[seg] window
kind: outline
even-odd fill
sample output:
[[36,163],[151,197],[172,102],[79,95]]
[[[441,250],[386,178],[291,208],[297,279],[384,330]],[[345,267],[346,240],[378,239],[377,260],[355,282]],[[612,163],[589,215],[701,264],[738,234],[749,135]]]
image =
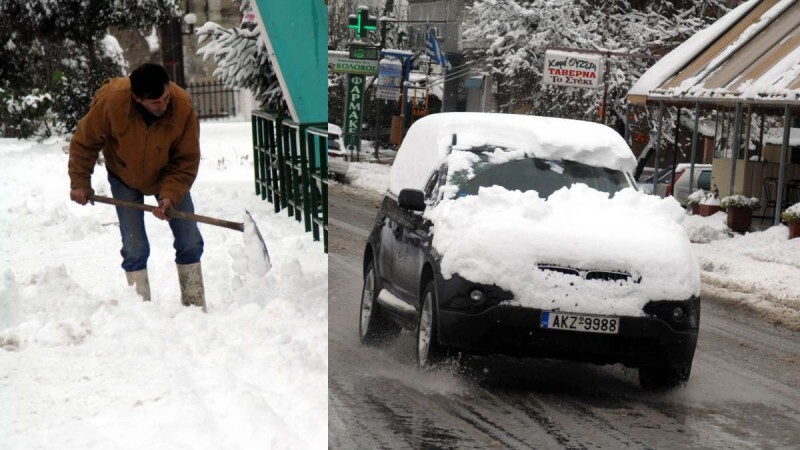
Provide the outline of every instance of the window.
[[711,171],[703,170],[700,174],[698,178],[697,187],[704,190],[709,191],[711,188]]

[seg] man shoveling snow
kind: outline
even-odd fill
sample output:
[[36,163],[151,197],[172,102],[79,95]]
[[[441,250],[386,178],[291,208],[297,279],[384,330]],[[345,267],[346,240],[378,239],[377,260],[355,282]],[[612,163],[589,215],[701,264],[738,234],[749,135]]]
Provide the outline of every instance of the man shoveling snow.
[[[91,177],[101,149],[104,155],[113,198],[142,203],[145,195],[155,195],[159,206],[152,212],[157,218],[168,221],[173,234],[182,301],[185,306],[198,306],[206,310],[201,264],[204,243],[196,222],[170,218],[167,212],[172,209],[193,214],[194,208],[189,191],[197,175],[200,159],[198,118],[192,106],[191,97],[186,91],[170,81],[164,67],[154,64],[144,64],[132,72],[130,77],[108,80],[97,93],[86,116],[80,121],[70,144],[68,170],[71,183],[70,199],[84,206],[92,196]],[[122,242],[122,267],[125,271],[128,285],[135,285],[137,293],[146,301],[151,299],[147,265],[150,249],[144,223],[144,211],[117,206]]]

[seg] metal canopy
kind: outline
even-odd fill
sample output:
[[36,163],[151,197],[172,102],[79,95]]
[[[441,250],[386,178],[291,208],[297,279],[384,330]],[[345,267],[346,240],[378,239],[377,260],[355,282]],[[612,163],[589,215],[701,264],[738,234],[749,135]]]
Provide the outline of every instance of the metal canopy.
[[[694,171],[698,132],[697,122],[701,109],[735,108],[735,135],[741,136],[733,141],[730,192],[733,193],[742,130],[743,109],[748,108],[748,115],[754,111],[769,112],[776,115],[783,113],[783,136],[779,162],[777,198],[782,199],[793,110],[800,108],[800,12],[800,0],[752,0],[741,5],[707,29],[691,38],[650,68],[631,89],[628,94],[629,103],[645,106],[658,105],[660,112],[666,106],[689,107],[695,110],[695,123],[692,139],[692,161],[690,171]],[[662,113],[659,117],[656,160],[660,149]],[[774,225],[780,223],[780,207],[776,207],[773,219]]]
[[800,105],[800,1],[751,0],[710,27],[697,39],[693,38],[674,50],[674,59],[655,64],[642,78],[650,81],[632,88],[628,98],[632,103],[641,105],[663,101],[673,104],[679,103],[685,106],[695,106],[696,102],[733,105],[737,103],[759,105]]

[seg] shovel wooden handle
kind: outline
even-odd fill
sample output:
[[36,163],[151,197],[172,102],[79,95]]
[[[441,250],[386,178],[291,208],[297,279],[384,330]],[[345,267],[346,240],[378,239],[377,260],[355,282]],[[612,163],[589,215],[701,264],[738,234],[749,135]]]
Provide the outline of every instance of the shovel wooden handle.
[[[244,224],[214,218],[185,212],[172,208],[166,212],[167,217],[198,222],[230,229],[242,232],[244,231]],[[89,195],[88,199],[96,202],[137,209],[144,211],[151,212],[157,208],[151,205],[95,195]]]

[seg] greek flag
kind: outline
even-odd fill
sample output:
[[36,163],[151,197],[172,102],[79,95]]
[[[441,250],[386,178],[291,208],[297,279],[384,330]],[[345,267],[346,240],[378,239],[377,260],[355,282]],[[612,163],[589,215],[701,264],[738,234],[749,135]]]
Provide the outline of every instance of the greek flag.
[[427,31],[426,54],[436,63],[448,70],[453,69],[447,58],[446,54],[444,53],[436,40],[434,30],[429,28]]

